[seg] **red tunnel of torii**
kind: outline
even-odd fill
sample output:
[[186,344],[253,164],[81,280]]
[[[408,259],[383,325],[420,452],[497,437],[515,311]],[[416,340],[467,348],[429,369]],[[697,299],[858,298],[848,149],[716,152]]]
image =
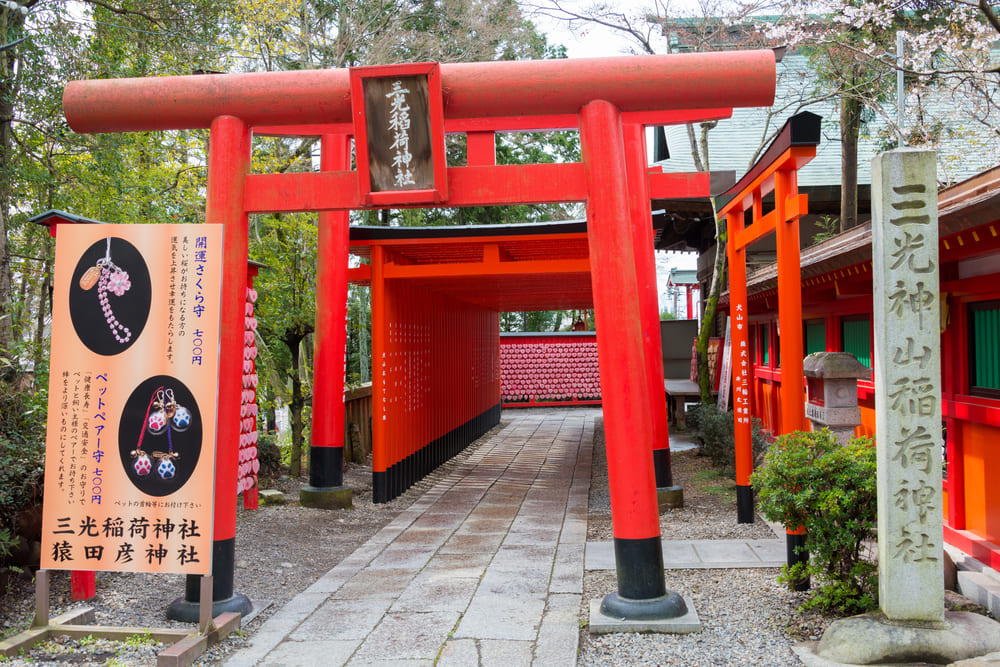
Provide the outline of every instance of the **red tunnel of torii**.
[[[226,225],[217,450],[214,572],[216,601],[231,597],[236,505],[236,474],[248,213],[320,210],[313,438],[309,484],[319,488],[339,487],[343,439],[343,394],[349,209],[378,208],[368,188],[367,153],[372,145],[357,82],[411,75],[414,67],[425,67],[432,100],[429,115],[437,198],[407,198],[406,189],[393,191],[392,207],[496,205],[522,203],[585,201],[587,205],[587,247],[598,340],[619,590],[604,600],[608,613],[622,617],[640,614],[669,617],[685,613],[683,600],[665,589],[656,497],[657,471],[653,451],[668,452],[651,235],[650,199],[708,196],[708,174],[665,174],[647,168],[643,127],[727,117],[733,107],[772,105],[775,85],[775,53],[766,50],[593,59],[452,64],[70,82],[64,93],[64,110],[71,127],[80,133],[210,128],[206,222]],[[496,166],[496,131],[580,128],[582,163]],[[320,172],[298,174],[250,174],[251,140],[253,133],[322,137]],[[467,133],[468,161],[464,167],[444,164],[443,134]],[[398,399],[379,386],[381,357],[373,352],[376,402]],[[480,418],[489,411],[460,414],[438,426],[445,429]],[[472,312],[453,316],[452,322],[474,321],[484,333],[489,320]],[[369,142],[356,147],[359,169],[352,170],[350,136],[369,136]],[[372,270],[404,265],[382,256]],[[467,406],[477,411],[489,403],[488,396]],[[372,277],[387,285],[395,279],[382,275]],[[481,339],[477,358],[488,358]],[[376,425],[380,424],[380,405],[374,405]],[[448,435],[427,430],[428,439]],[[490,391],[490,382],[480,381],[481,391]]]

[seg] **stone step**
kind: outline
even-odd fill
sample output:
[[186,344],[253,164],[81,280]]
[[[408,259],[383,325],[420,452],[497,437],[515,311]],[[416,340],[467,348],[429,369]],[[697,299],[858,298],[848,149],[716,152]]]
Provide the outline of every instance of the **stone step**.
[[957,575],[959,593],[973,601],[989,609],[995,617],[1000,617],[1000,584],[993,578],[980,572],[960,570]]

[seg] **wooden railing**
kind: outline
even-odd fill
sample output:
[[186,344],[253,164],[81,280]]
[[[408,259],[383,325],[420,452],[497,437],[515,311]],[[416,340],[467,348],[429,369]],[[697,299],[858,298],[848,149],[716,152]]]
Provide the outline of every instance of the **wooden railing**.
[[371,451],[372,443],[372,385],[369,383],[352,390],[345,391],[345,419],[344,460],[356,463],[364,463]]

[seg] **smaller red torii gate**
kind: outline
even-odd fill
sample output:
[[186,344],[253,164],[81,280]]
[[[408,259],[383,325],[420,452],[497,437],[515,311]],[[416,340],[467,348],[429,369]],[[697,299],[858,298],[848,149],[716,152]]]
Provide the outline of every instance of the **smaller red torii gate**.
[[[723,197],[729,201],[718,210],[718,217],[726,220],[732,362],[732,377],[736,454],[737,510],[739,523],[754,523],[754,502],[750,476],[753,471],[753,455],[751,437],[751,390],[752,354],[749,344],[749,315],[746,284],[746,248],[765,236],[774,232],[776,240],[778,275],[778,304],[779,314],[782,388],[780,410],[781,435],[805,428],[799,219],[808,212],[807,195],[798,193],[797,172],[815,156],[820,137],[820,116],[804,111],[788,120],[759,160]],[[770,192],[774,192],[774,208],[765,215],[763,201]],[[752,215],[751,225],[744,223],[748,212]]]
[[[647,170],[643,127],[724,118],[737,106],[771,106],[775,87],[775,52],[766,50],[597,59],[406,65],[370,68],[70,82],[63,96],[68,123],[78,133],[210,128],[206,223],[225,225],[216,482],[213,613],[232,609],[235,543],[236,475],[248,214],[262,212],[319,211],[316,378],[310,484],[322,490],[342,485],[344,327],[347,283],[348,210],[356,209],[586,201],[588,244],[598,341],[619,591],[607,597],[601,609],[620,618],[666,618],[684,613],[683,600],[665,589],[656,492],[660,467],[669,462],[660,359],[653,257],[636,249],[653,247],[649,200],[709,195],[709,174],[664,174]],[[383,183],[374,166],[381,166],[379,129],[368,122],[380,114],[378,101],[413,87],[426,92],[425,136],[406,137],[427,146],[418,157],[426,172],[412,185],[396,171],[397,185]],[[579,128],[583,159],[580,163],[497,166],[494,134],[499,131]],[[319,173],[251,174],[252,133],[323,137]],[[443,137],[448,132],[467,134],[468,160],[465,166],[447,166]],[[354,146],[360,171],[351,169],[350,136],[369,137],[367,145]]]

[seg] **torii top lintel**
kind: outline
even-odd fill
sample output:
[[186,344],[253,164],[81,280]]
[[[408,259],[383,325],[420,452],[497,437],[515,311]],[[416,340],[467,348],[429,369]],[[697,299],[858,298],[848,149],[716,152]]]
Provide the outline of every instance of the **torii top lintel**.
[[[645,112],[771,106],[775,89],[775,53],[771,50],[740,51],[605,58],[441,64],[440,68],[446,120],[575,114],[594,99],[610,102],[623,112]],[[300,71],[73,81],[64,89],[64,111],[70,127],[79,133],[93,133],[208,128],[215,117],[236,116],[251,126],[313,125],[351,123],[350,75],[348,68]]]

